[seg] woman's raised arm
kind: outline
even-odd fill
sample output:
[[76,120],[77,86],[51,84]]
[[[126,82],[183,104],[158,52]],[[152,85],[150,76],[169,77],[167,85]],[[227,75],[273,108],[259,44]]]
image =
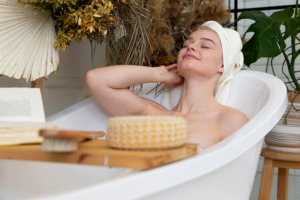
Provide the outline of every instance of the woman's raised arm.
[[138,96],[128,89],[128,87],[136,84],[161,82],[169,84],[180,82],[180,77],[175,73],[169,72],[169,68],[164,66],[158,67],[150,67],[127,65],[118,65],[116,66],[112,66],[99,68],[89,71],[85,75],[85,83],[91,93],[104,108],[114,115],[143,115],[150,114],[155,114],[155,111],[159,109],[161,110],[163,107],[150,101]]

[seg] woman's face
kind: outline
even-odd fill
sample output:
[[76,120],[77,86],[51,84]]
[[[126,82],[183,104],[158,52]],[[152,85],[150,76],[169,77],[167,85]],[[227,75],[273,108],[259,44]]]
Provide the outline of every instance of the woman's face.
[[213,31],[209,29],[201,29],[192,33],[188,39],[184,43],[183,48],[179,52],[177,58],[177,67],[180,74],[184,76],[187,74],[201,74],[202,76],[209,77],[213,76],[217,73],[222,73],[224,69],[223,66],[222,45],[219,36]]

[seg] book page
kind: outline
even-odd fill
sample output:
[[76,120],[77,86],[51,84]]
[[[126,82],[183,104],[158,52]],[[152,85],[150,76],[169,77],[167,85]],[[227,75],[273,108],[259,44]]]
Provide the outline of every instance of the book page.
[[37,88],[0,88],[0,121],[8,122],[12,121],[16,122],[17,121],[22,121],[27,122],[25,121],[38,122],[45,122],[45,118],[44,111],[40,90]]
[[57,129],[57,126],[45,122],[45,117],[42,99],[41,96],[40,89],[36,88],[0,88],[0,146],[14,145],[23,144],[34,143],[38,143],[42,142],[43,138],[38,135],[40,128],[53,128]]

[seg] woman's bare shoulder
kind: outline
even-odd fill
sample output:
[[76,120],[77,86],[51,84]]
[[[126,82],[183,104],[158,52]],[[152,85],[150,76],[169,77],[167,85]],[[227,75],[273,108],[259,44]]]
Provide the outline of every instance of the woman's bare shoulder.
[[225,107],[227,108],[220,114],[220,121],[225,128],[226,131],[224,131],[224,138],[236,131],[244,125],[249,121],[248,117],[242,112],[237,109],[229,107]]

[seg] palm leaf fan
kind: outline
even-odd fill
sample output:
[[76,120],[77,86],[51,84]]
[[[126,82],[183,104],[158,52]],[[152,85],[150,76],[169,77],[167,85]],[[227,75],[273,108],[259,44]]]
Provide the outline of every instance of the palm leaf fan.
[[54,43],[55,27],[50,13],[43,11],[37,10],[30,6],[25,7],[16,0],[0,0],[0,74],[19,79],[24,78],[24,79],[33,81],[41,77],[47,77],[51,72],[56,71],[59,61],[59,56],[58,51],[53,47]]

